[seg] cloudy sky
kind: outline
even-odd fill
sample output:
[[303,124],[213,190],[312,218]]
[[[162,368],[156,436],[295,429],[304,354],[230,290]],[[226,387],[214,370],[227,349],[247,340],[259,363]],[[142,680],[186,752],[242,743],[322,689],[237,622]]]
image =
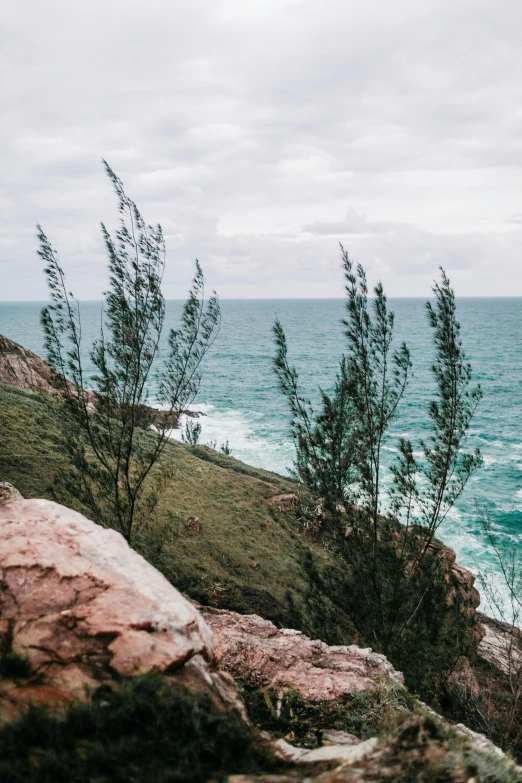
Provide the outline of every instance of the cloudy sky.
[[99,160],[106,157],[149,222],[161,222],[167,235],[168,263],[164,291],[168,299],[184,297],[195,257],[199,257],[210,285],[223,297],[342,296],[338,241],[366,266],[371,283],[381,278],[390,296],[425,296],[440,264],[446,268],[459,295],[522,295],[522,8],[519,0],[149,0],[6,0],[0,12],[0,65],[2,120],[0,124],[0,300],[44,299],[47,291],[36,252],[35,224],[40,221],[61,255],[71,289],[81,298],[98,299],[107,281],[99,221],[116,226],[115,200]]

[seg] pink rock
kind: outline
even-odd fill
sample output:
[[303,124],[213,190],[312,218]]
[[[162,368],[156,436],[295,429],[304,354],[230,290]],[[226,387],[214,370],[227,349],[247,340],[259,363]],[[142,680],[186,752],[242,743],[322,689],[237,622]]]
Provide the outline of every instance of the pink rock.
[[[86,687],[116,681],[118,677],[156,671],[167,674],[176,673],[176,678],[196,690],[209,689],[223,701],[243,709],[230,677],[216,672],[211,643],[211,632],[201,615],[162,575],[131,549],[119,533],[100,527],[78,513],[50,501],[18,499],[0,503],[0,642],[8,639],[13,652],[28,659],[37,681],[67,694],[82,697]],[[45,700],[46,692],[34,697]]]
[[288,511],[292,509],[294,504],[297,499],[297,495],[293,493],[288,493],[277,495],[272,497],[267,500],[267,505],[271,507],[275,507],[282,511]]
[[298,631],[287,629],[279,630],[270,622],[255,615],[242,615],[232,612],[205,607],[201,607],[201,612],[212,630],[214,650],[218,665],[227,671],[236,679],[240,679],[256,687],[286,690],[294,687],[300,692],[304,700],[313,702],[342,700],[346,695],[357,692],[378,689],[383,684],[378,682],[385,676],[402,684],[403,675],[396,671],[384,656],[356,646],[329,646],[318,640],[311,640]]

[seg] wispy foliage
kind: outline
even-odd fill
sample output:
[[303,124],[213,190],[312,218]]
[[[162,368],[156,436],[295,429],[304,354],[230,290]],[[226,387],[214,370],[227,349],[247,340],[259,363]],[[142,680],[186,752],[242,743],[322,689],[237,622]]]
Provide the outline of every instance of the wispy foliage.
[[343,321],[346,343],[332,397],[321,391],[322,410],[316,415],[309,401],[300,393],[297,370],[289,364],[287,343],[282,325],[277,321],[274,327],[276,349],[274,368],[291,413],[291,428],[296,449],[296,471],[300,479],[320,497],[327,514],[324,522],[326,535],[332,535],[353,579],[346,600],[347,612],[368,642],[382,650],[402,666],[415,637],[424,634],[426,645],[418,645],[413,655],[434,668],[450,664],[456,637],[460,634],[459,651],[470,635],[460,625],[463,616],[455,601],[449,611],[441,585],[447,584],[443,548],[432,545],[436,532],[482,462],[479,451],[465,452],[470,423],[481,397],[480,388],[471,388],[471,368],[464,354],[456,312],[454,295],[445,273],[441,270],[441,282],[434,285],[435,302],[427,304],[429,323],[432,328],[435,356],[432,370],[436,389],[427,410],[431,434],[420,446],[422,457],[418,458],[410,440],[400,440],[397,457],[391,465],[393,484],[391,492],[383,490],[383,448],[411,377],[412,365],[407,345],[394,346],[394,314],[390,312],[382,285],[377,283],[370,301],[365,272],[361,265],[355,266],[341,245],[341,255],[346,285],[346,315]]
[[[167,358],[160,362],[159,352],[165,317],[165,304],[161,289],[165,263],[165,243],[161,227],[146,224],[134,202],[126,195],[121,181],[105,161],[106,171],[118,198],[121,225],[113,237],[102,223],[102,230],[109,261],[109,283],[101,316],[100,335],[89,352],[96,372],[88,385],[86,378],[79,303],[67,289],[65,275],[56,252],[42,229],[38,225],[39,254],[44,262],[52,303],[43,309],[41,317],[48,361],[56,371],[56,382],[64,396],[63,444],[77,472],[79,496],[98,522],[118,529],[131,542],[135,530],[152,514],[161,480],[156,467],[170,432],[182,412],[195,398],[201,382],[203,361],[218,332],[220,320],[219,304],[215,292],[205,305],[203,274],[198,260],[191,290],[183,308],[180,327],[169,332]],[[150,407],[149,388],[153,379],[157,389],[155,404],[162,410]]]
[[342,359],[332,396],[320,389],[321,409],[316,414],[309,400],[300,394],[297,370],[289,364],[286,337],[281,323],[277,319],[273,329],[276,348],[273,364],[282,392],[286,396],[291,414],[290,426],[296,450],[295,475],[314,492],[322,496],[343,501],[353,478],[354,466],[353,450],[355,445],[354,433],[355,429],[354,411],[349,392],[346,362]]

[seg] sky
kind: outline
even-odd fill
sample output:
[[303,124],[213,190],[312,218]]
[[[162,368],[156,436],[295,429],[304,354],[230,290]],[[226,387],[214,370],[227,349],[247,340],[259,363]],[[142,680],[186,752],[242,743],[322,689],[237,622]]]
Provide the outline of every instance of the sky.
[[370,284],[382,281],[388,296],[426,296],[442,264],[459,296],[522,296],[522,10],[519,0],[199,0],[5,0],[0,11],[0,300],[43,300],[48,293],[37,250],[35,223],[40,223],[60,255],[70,289],[81,299],[99,299],[108,282],[100,221],[114,230],[118,220],[115,198],[100,161],[104,157],[121,178],[147,221],[162,224],[167,242],[166,298],[184,298],[198,257],[209,284],[223,298],[337,297],[343,294],[339,241],[366,268]]

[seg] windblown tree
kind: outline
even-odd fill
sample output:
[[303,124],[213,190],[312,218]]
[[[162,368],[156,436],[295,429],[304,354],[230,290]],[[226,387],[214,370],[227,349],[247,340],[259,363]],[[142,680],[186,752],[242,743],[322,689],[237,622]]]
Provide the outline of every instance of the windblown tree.
[[321,410],[316,414],[309,399],[300,394],[298,372],[289,363],[286,336],[280,321],[276,320],[273,330],[276,344],[276,354],[274,358],[274,366],[281,388],[287,399],[291,414],[290,426],[296,450],[294,475],[316,494],[326,499],[330,506],[344,501],[347,497],[348,490],[355,475],[355,462],[353,452],[356,441],[355,435],[356,429],[355,411],[349,394],[346,361],[342,359],[332,396],[320,388]]
[[[415,644],[415,636],[432,626],[436,646],[437,608],[434,587],[444,574],[443,550],[434,546],[435,534],[464,489],[467,481],[482,463],[479,451],[465,452],[470,423],[481,396],[480,388],[471,389],[471,369],[464,354],[456,315],[454,294],[444,271],[434,289],[435,301],[426,303],[429,322],[433,330],[435,357],[432,369],[436,392],[428,407],[431,434],[420,446],[423,458],[416,458],[411,441],[400,440],[397,459],[390,466],[393,480],[392,491],[383,492],[383,446],[410,379],[412,365],[406,344],[393,348],[394,317],[380,283],[375,287],[373,300],[369,302],[365,272],[360,265],[355,268],[346,251],[341,247],[347,294],[344,324],[346,345],[332,396],[320,391],[321,407],[317,413],[299,390],[297,371],[289,364],[286,337],[279,321],[274,326],[276,349],[273,367],[290,408],[292,433],[296,450],[295,472],[312,492],[320,496],[328,515],[324,532],[334,539],[337,552],[347,564],[350,586],[345,597],[345,607],[366,640],[402,665],[405,655],[420,654],[420,646]],[[455,624],[459,624],[458,611],[455,607]]]
[[[102,230],[109,261],[109,285],[102,310],[100,335],[89,350],[83,347],[80,304],[67,289],[65,275],[56,252],[42,229],[38,225],[39,255],[43,260],[52,303],[42,310],[41,317],[48,360],[55,371],[55,380],[64,400],[60,413],[62,444],[75,472],[74,493],[100,524],[118,529],[130,543],[153,512],[161,485],[166,475],[161,459],[170,431],[182,412],[195,398],[201,384],[203,361],[219,330],[221,309],[215,291],[205,304],[203,273],[198,261],[191,289],[182,311],[180,327],[169,332],[166,357],[160,356],[160,346],[165,320],[165,302],[161,289],[166,257],[164,236],[161,227],[146,224],[136,205],[125,193],[122,182],[104,160],[105,170],[117,194],[121,225],[113,238],[102,223]],[[85,359],[88,354],[96,372],[92,378],[87,377]],[[150,404],[150,383],[154,381],[154,409]]]

